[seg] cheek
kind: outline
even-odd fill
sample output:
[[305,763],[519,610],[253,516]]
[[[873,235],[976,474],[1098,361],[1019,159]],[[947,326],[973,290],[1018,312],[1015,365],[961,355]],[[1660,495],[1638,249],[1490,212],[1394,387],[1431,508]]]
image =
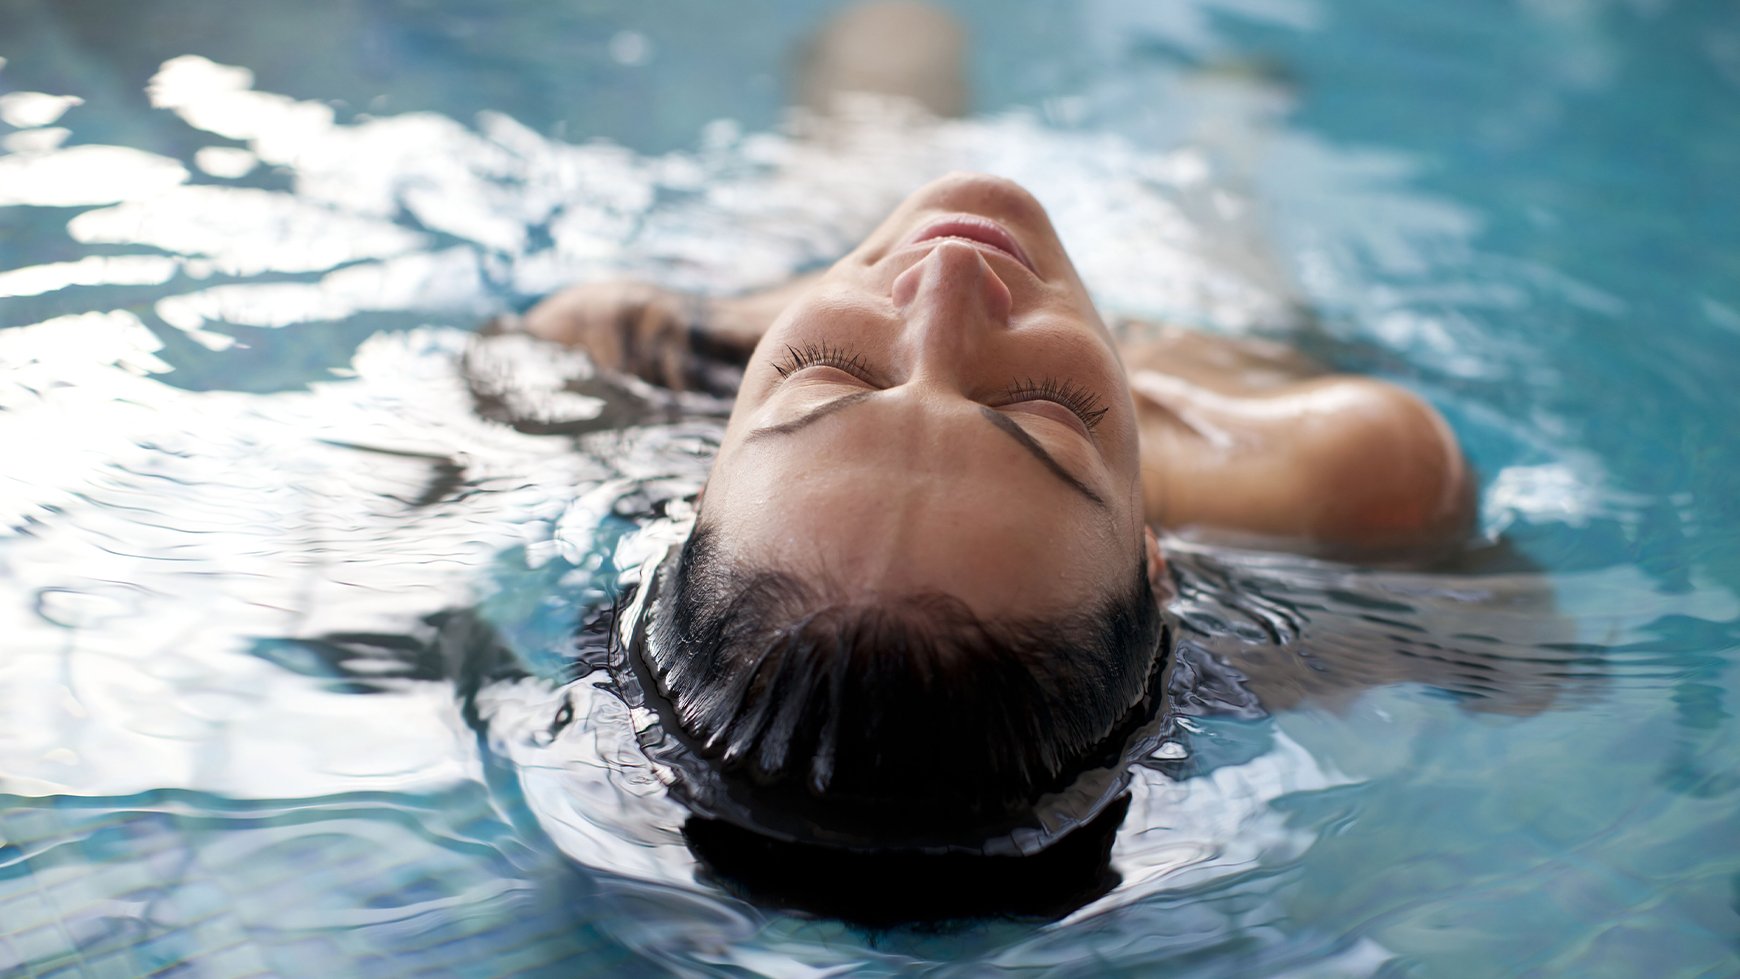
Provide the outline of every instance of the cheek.
[[714,478],[727,461],[732,449],[753,426],[751,417],[760,403],[765,397],[765,393],[757,393],[752,378],[756,368],[752,364],[734,402],[713,466]]
[[[1117,449],[1114,458],[1132,472],[1138,469],[1141,461],[1140,442],[1140,425],[1132,395],[1126,385],[1113,411],[1118,417]],[[1118,380],[1122,383],[1121,373]]]

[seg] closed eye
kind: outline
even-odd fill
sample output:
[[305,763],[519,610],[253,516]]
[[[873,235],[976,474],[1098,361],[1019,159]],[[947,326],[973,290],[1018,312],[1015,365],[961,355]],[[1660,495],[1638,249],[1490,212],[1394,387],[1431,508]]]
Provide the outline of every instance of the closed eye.
[[1030,378],[1008,388],[1003,406],[1034,400],[1050,401],[1061,405],[1077,416],[1091,434],[1109,410],[1092,392],[1071,382],[1052,378],[1036,381]]
[[[997,410],[981,405],[979,409],[985,419],[1012,439],[1039,462],[1056,478],[1102,510],[1109,508],[1104,498],[1058,463],[1046,449],[1015,422]],[[779,424],[762,427],[748,433],[746,443],[790,436],[831,416],[884,394],[882,390],[865,390],[835,398],[812,409],[801,417]]]
[[802,347],[786,346],[786,354],[771,365],[781,378],[785,378],[802,369],[814,366],[829,366],[852,375],[868,383],[872,382],[862,356],[824,342],[806,344]]
[[[996,407],[1009,407],[1036,401],[1049,402],[1063,407],[1078,419],[1090,437],[1109,409],[1090,391],[1070,381],[1053,378],[1038,379],[1027,378],[1010,386]],[[885,387],[873,376],[862,355],[823,341],[796,346],[786,345],[785,355],[771,364],[782,380],[800,371],[819,366],[833,368],[873,386]]]

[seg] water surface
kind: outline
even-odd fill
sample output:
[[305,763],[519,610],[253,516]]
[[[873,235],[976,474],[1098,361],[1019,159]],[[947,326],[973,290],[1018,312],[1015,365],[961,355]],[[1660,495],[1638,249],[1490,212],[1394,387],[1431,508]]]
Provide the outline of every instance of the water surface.
[[[875,119],[825,147],[781,131],[781,57],[822,5],[506,8],[454,3],[336,5],[16,4],[0,9],[0,443],[12,450],[0,490],[0,970],[32,975],[425,973],[796,974],[817,970],[1225,975],[1725,975],[1740,954],[1734,649],[1740,646],[1740,520],[1733,507],[1740,326],[1740,209],[1727,177],[1740,167],[1740,14],[1717,4],[1535,2],[1438,11],[1369,3],[1082,4],[1077,12],[959,4],[976,37],[977,116],[892,139]],[[1460,567],[1433,573],[1371,570],[1173,542],[1184,630],[1176,732],[1138,769],[1105,892],[1058,916],[876,930],[743,898],[696,860],[605,672],[588,671],[584,630],[614,599],[618,578],[666,540],[704,477],[725,405],[597,379],[582,360],[472,336],[479,322],[569,282],[625,274],[716,293],[765,285],[835,256],[909,188],[948,167],[988,168],[1023,180],[1043,198],[1103,306],[1226,332],[1288,335],[1320,356],[1412,385],[1451,417],[1483,481],[1480,531]]]

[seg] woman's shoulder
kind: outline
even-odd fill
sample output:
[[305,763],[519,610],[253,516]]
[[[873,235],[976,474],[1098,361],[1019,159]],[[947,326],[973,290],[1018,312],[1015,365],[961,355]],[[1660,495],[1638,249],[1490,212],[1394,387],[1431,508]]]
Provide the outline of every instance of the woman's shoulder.
[[1278,344],[1176,332],[1132,352],[1130,377],[1139,412],[1151,520],[1166,526],[1262,537],[1312,551],[1340,555],[1379,555],[1438,550],[1462,540],[1473,512],[1472,478],[1453,430],[1429,403],[1404,387],[1374,378],[1332,373]]

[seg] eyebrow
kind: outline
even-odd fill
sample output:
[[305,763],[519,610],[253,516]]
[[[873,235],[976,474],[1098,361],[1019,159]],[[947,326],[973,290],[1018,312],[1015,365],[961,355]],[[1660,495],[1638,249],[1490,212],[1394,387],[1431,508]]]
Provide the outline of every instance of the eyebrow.
[[[996,428],[1006,434],[1037,460],[1054,476],[1098,507],[1105,509],[1107,505],[1101,497],[1058,463],[1052,455],[1015,422],[1003,414],[987,406],[980,406],[981,414]],[[870,389],[831,400],[793,420],[755,430],[747,436],[746,442],[777,436],[789,435],[809,426],[826,417],[865,401],[881,392]]]

